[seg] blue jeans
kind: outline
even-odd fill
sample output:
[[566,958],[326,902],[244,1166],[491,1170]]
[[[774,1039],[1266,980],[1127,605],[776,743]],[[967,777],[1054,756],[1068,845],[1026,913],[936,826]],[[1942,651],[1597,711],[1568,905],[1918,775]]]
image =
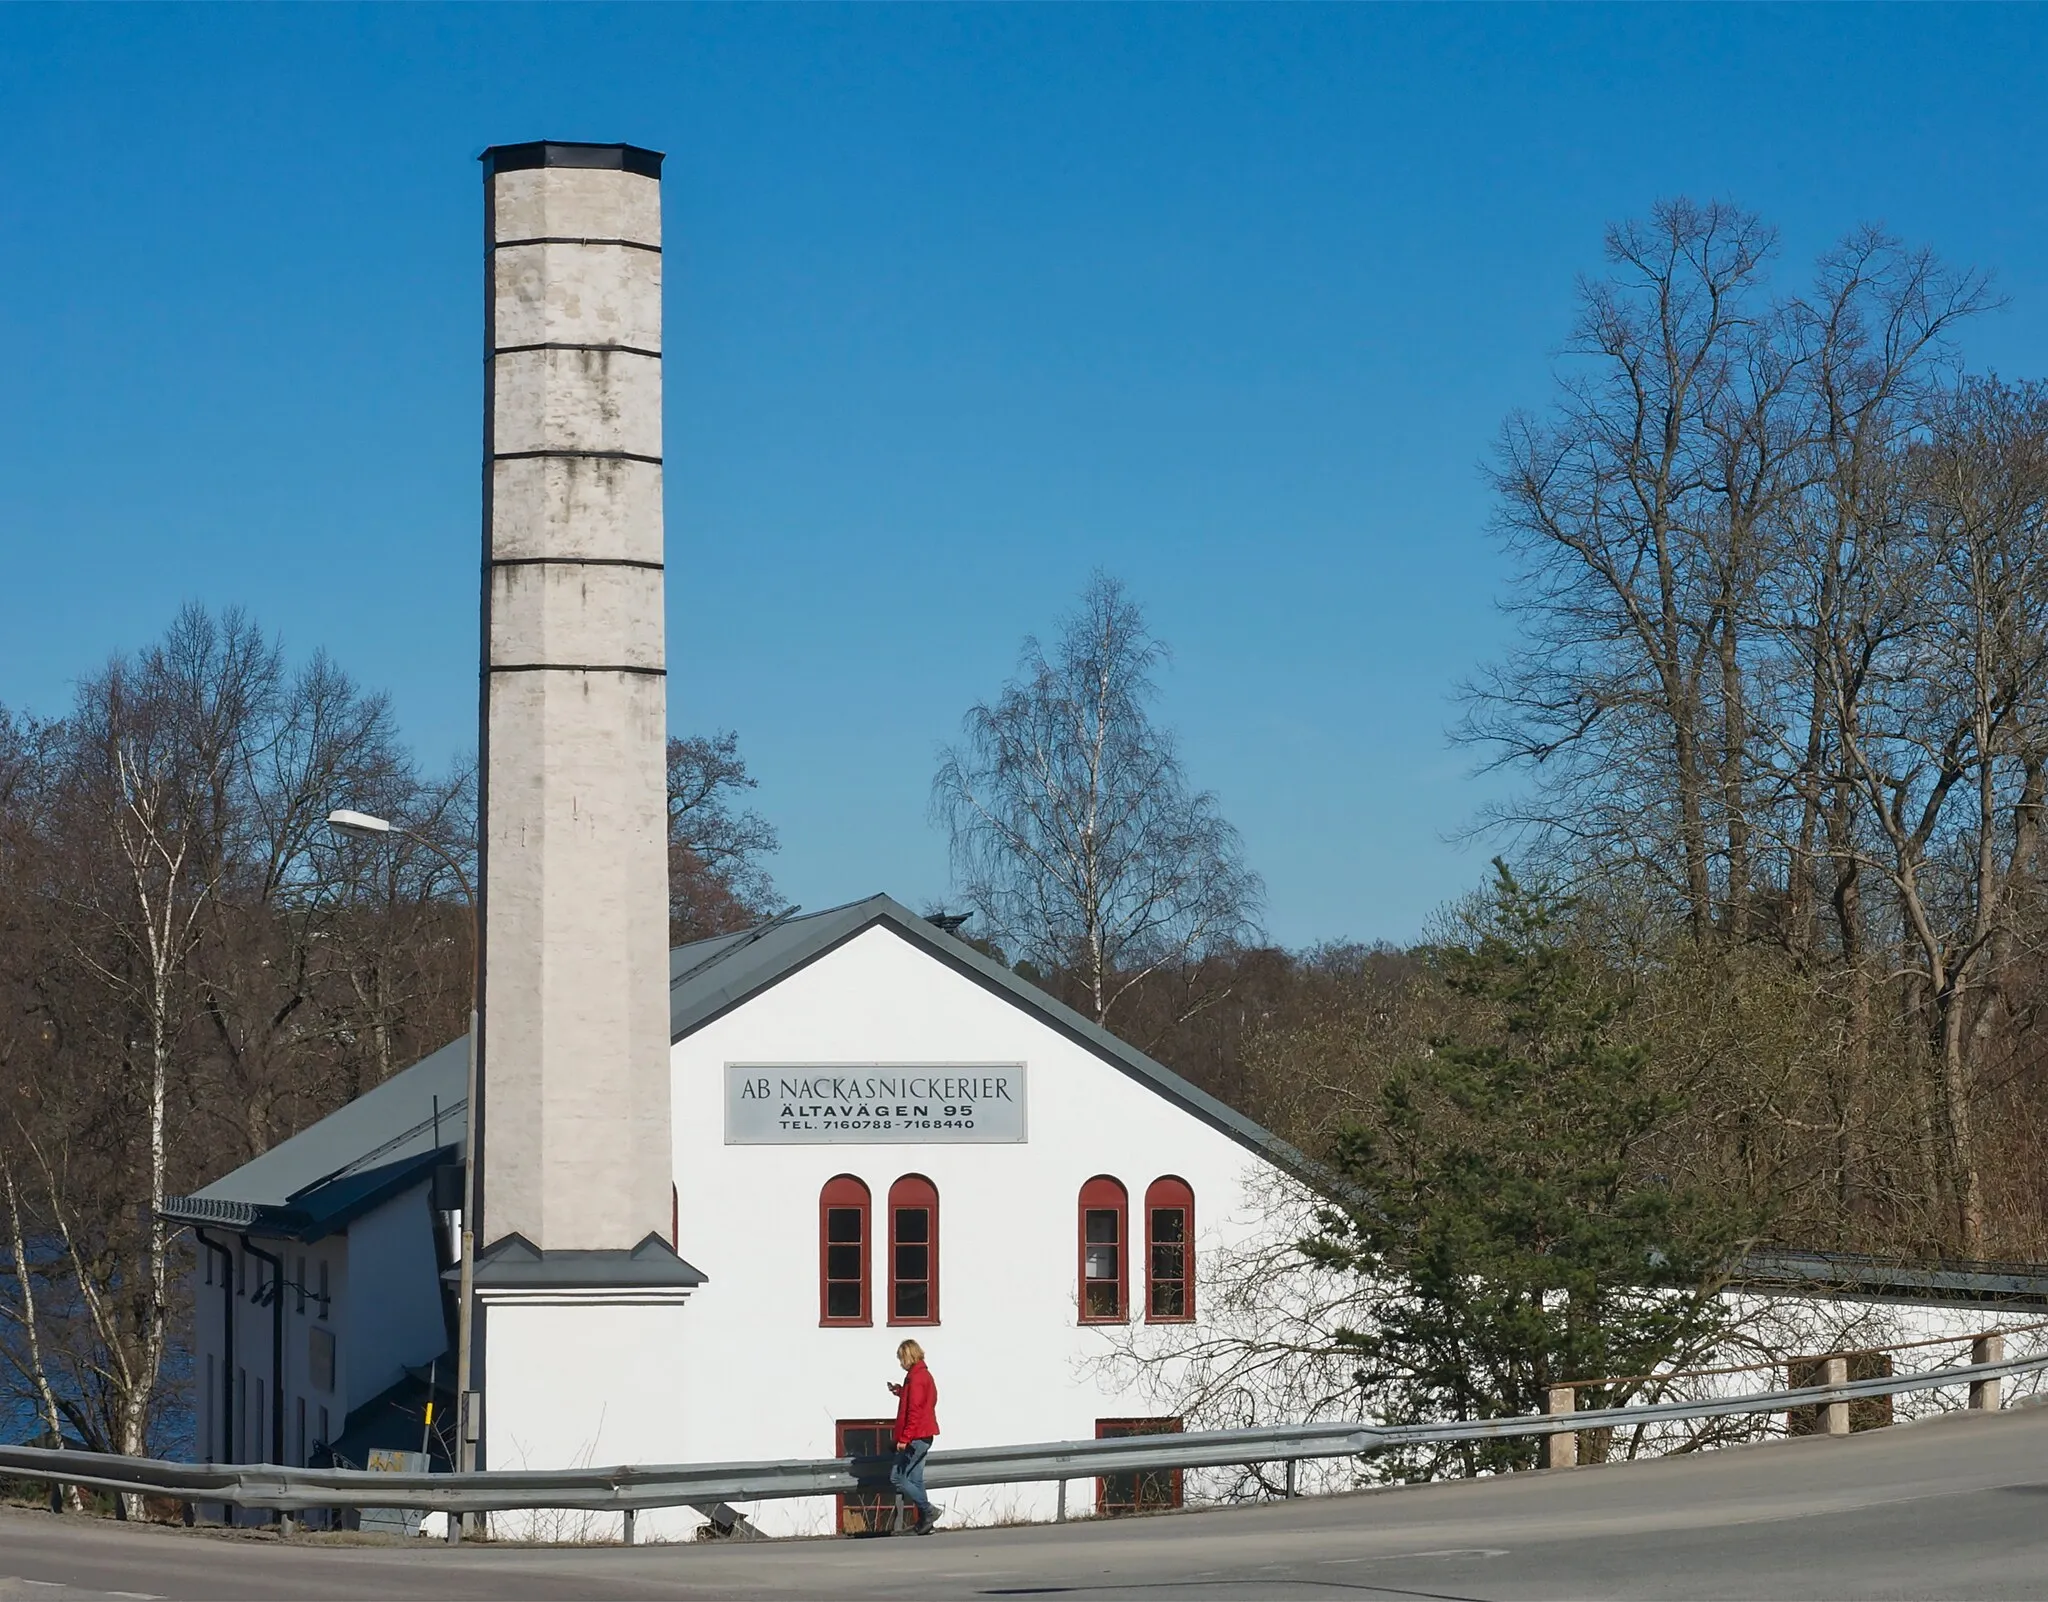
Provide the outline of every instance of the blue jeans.
[[932,1446],[932,1437],[912,1440],[908,1445],[898,1450],[890,1474],[890,1485],[917,1508],[920,1521],[931,1519],[931,1506],[923,1484],[924,1461]]

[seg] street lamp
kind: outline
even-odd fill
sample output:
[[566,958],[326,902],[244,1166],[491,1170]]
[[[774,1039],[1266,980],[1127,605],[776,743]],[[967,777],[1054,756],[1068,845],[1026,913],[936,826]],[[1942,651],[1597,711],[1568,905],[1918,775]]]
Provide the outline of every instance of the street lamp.
[[358,838],[375,839],[394,832],[405,834],[409,831],[398,830],[386,819],[362,812],[346,809],[336,809],[329,813],[326,820],[329,826],[344,834]]
[[[458,1397],[456,1463],[460,1472],[471,1472],[475,1465],[471,1360],[475,1245],[478,1083],[478,998],[480,990],[481,947],[475,894],[461,863],[433,839],[375,815],[349,809],[334,809],[325,820],[334,831],[353,838],[376,840],[398,835],[436,854],[454,873],[463,889],[471,923],[472,976],[469,1021],[458,1319],[457,1382]],[[450,1515],[449,1538],[458,1541],[467,1515]]]

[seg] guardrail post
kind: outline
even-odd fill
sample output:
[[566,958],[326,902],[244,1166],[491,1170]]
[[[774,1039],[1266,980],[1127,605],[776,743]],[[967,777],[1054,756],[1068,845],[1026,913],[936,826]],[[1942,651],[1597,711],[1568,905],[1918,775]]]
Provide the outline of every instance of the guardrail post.
[[1063,1523],[1067,1521],[1067,1480],[1061,1479],[1057,1484],[1056,1523]]
[[1285,1463],[1285,1494],[1288,1499],[1294,1499],[1297,1495],[1297,1468],[1298,1460],[1290,1458]]
[[636,1509],[629,1508],[623,1511],[622,1544],[632,1546],[636,1544]]
[[[1576,1466],[1578,1454],[1578,1438],[1575,1431],[1561,1430],[1544,1436],[1543,1467],[1552,1469]],[[1571,1386],[1558,1386],[1547,1389],[1544,1413],[1552,1417],[1569,1416],[1576,1411],[1575,1388]]]
[[[2001,1380],[1997,1376],[1973,1381],[1970,1385],[1968,1407],[1974,1410],[1999,1410],[2001,1406]],[[1971,1364],[1997,1363],[2004,1361],[2005,1351],[2003,1334],[1992,1333],[1977,1336],[1972,1341]]]
[[[1850,1431],[1848,1401],[1834,1401],[1821,1406],[1821,1433],[1829,1435],[1847,1435]],[[1848,1364],[1845,1356],[1831,1356],[1823,1359],[1821,1366],[1821,1384],[1829,1387],[1842,1386],[1848,1382]]]

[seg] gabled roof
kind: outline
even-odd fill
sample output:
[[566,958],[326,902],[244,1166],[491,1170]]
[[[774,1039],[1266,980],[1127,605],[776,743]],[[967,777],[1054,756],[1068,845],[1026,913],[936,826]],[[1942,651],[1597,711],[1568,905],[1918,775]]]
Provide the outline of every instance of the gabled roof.
[[693,943],[671,952],[671,1037],[680,1040],[868,930],[881,927],[1025,1010],[1122,1072],[1256,1154],[1319,1186],[1329,1180],[1297,1149],[959,938],[932,924],[885,894],[817,913],[773,920],[746,933]]
[[314,1239],[330,1234],[413,1184],[425,1182],[436,1163],[459,1160],[464,1150],[468,1057],[466,1034],[191,1195],[166,1198],[163,1216],[178,1221]]
[[[1026,1011],[1118,1070],[1265,1159],[1319,1185],[1328,1180],[1295,1148],[950,933],[943,931],[885,894],[807,915],[784,915],[741,933],[693,942],[670,951],[670,1025],[672,1042],[680,1040],[867,931],[882,928]],[[366,1208],[342,1206],[382,1187],[392,1171],[428,1158],[448,1147],[447,1161],[462,1156],[467,1077],[466,1034],[196,1193],[167,1200],[165,1215],[181,1221],[294,1231],[294,1219],[318,1219],[325,1234]],[[373,1173],[384,1178],[378,1186],[363,1184]]]

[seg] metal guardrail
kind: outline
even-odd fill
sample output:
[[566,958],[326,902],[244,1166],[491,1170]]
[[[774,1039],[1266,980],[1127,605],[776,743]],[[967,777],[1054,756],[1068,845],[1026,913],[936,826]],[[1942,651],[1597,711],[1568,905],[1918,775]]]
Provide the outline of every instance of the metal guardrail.
[[[203,1466],[46,1448],[0,1445],[0,1474],[112,1493],[130,1493],[272,1510],[400,1506],[447,1512],[486,1512],[536,1508],[618,1512],[722,1502],[737,1503],[851,1493],[886,1488],[889,1458],[859,1458],[432,1474],[313,1469],[264,1464]],[[1594,1411],[1409,1425],[1331,1423],[944,1450],[928,1456],[924,1483],[932,1489],[1078,1479],[1108,1474],[1343,1457],[1399,1446],[1570,1432],[1608,1427],[1790,1410],[1940,1387],[1974,1385],[2048,1367],[2048,1354],[1903,1375],[1698,1401],[1666,1402]]]

